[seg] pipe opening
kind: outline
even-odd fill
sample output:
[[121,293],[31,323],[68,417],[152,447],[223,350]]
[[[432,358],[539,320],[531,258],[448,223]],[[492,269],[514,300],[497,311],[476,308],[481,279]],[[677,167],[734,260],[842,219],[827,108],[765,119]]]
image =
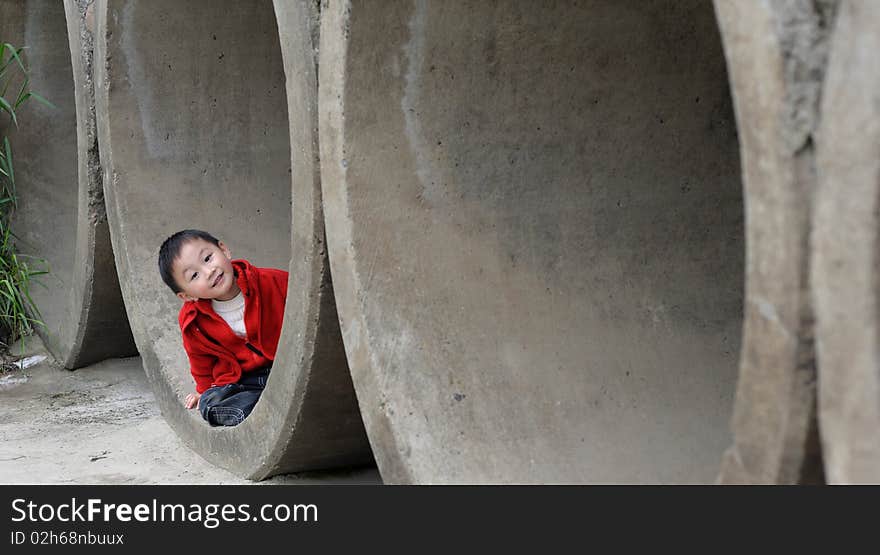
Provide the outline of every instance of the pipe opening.
[[174,1],[163,5],[128,3],[121,9],[119,27],[125,31],[118,45],[124,55],[125,88],[112,96],[113,108],[128,116],[113,120],[115,134],[124,137],[124,143],[114,143],[115,166],[126,169],[127,179],[117,181],[116,195],[125,229],[125,245],[132,267],[128,289],[147,321],[147,331],[166,378],[180,391],[192,390],[193,384],[176,320],[180,302],[161,281],[156,267],[157,250],[164,238],[181,229],[196,228],[210,232],[230,247],[233,258],[247,258],[253,265],[286,269],[290,258],[290,158],[283,73],[271,2],[225,3],[221,8],[214,2],[190,2],[184,8]]
[[[121,282],[143,360],[164,416],[188,445],[213,463],[255,480],[281,473],[368,463],[371,459],[341,345],[336,318],[320,266],[323,239],[308,231],[315,209],[303,198],[293,201],[288,98],[278,28],[272,2],[198,1],[184,3],[165,0],[149,3],[126,1],[100,3],[98,51],[106,63],[99,75],[98,109],[103,160],[110,180],[108,210],[115,245],[119,252]],[[237,427],[210,427],[197,412],[183,409],[183,398],[195,388],[177,320],[180,301],[160,279],[156,258],[163,239],[186,227],[207,230],[231,248],[232,258],[245,258],[256,266],[290,270],[281,336],[268,382],[251,414]],[[297,227],[292,227],[292,208],[297,208]],[[303,87],[297,91],[314,96],[316,91]],[[280,310],[278,306],[261,306],[261,310]],[[293,55],[306,55],[311,51],[298,49]]]

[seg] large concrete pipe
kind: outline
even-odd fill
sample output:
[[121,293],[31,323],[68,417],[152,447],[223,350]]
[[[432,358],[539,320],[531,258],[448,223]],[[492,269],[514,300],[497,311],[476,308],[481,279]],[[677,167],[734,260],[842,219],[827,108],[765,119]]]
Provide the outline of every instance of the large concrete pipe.
[[880,354],[877,349],[880,330],[880,267],[878,263],[880,230],[880,69],[877,58],[880,47],[880,5],[875,2],[845,2],[841,5],[832,43],[827,80],[823,95],[822,119],[817,141],[819,185],[816,208],[816,227],[813,244],[813,274],[816,301],[820,423],[828,480],[832,483],[880,483]]
[[20,110],[20,129],[6,128],[13,148],[18,199],[18,207],[13,224],[20,252],[46,260],[50,273],[29,289],[47,327],[36,328],[54,357],[67,368],[77,368],[109,357],[137,355],[120,293],[105,212],[95,129],[94,98],[91,75],[92,39],[86,16],[89,1],[29,2],[22,0],[0,0],[0,40],[25,47],[25,58],[30,70],[30,88],[52,101],[53,108],[32,100]]
[[363,417],[384,480],[394,482],[565,482],[682,483],[715,481],[730,434],[742,323],[744,270],[744,226],[737,137],[724,57],[712,5],[700,1],[551,3],[417,0],[413,2],[331,2],[322,14],[320,61],[321,168],[331,265],[345,344]]
[[834,2],[776,2],[715,0],[726,51],[740,135],[746,205],[747,241],[745,321],[741,367],[733,424],[735,443],[726,453],[720,478],[723,483],[815,483],[824,480],[816,413],[816,369],[814,343],[814,320],[809,277],[811,214],[816,181],[814,135],[819,119],[819,102],[827,58],[829,28],[834,16]]
[[[288,94],[300,102],[289,127],[285,75],[272,3],[205,0],[188,2],[103,0],[98,2],[98,121],[107,186],[108,211],[124,296],[144,366],[165,417],[188,445],[216,465],[254,479],[285,472],[359,464],[372,459],[346,364],[329,279],[317,182],[310,174],[316,147],[309,135],[316,101],[315,71],[300,69],[287,77]],[[159,244],[173,232],[191,227],[209,230],[230,246],[234,257],[244,257],[257,265],[290,269],[289,290],[280,345],[266,390],[250,416],[235,428],[213,428],[181,405],[184,394],[194,388],[177,323],[179,301],[159,278],[156,262]],[[288,56],[313,56],[309,19],[298,21],[303,32],[286,34]],[[291,155],[295,179],[291,196]]]

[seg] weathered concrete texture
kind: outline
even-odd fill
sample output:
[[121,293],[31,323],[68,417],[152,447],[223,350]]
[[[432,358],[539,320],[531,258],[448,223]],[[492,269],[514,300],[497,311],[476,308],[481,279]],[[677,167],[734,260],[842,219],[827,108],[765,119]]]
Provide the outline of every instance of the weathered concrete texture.
[[[166,423],[151,392],[139,357],[105,360],[74,373],[57,368],[51,358],[26,369],[0,373],[0,484],[247,484],[251,482],[210,464],[188,448]],[[263,481],[262,485],[337,484],[381,484],[377,468],[368,466],[360,468],[339,469],[282,475]],[[46,355],[39,338],[29,337],[25,349],[26,357]],[[21,344],[13,346],[13,352],[22,352]]]
[[[304,69],[312,55],[308,20],[299,21],[304,33],[288,27],[286,55],[290,73],[285,94],[285,76],[272,2],[205,1],[180,2],[169,0],[150,2],[102,0],[97,3],[98,114],[101,155],[107,178],[108,213],[125,299],[144,366],[165,417],[188,445],[214,463],[251,479],[305,469],[352,465],[372,460],[341,345],[325,253],[319,193],[313,172],[315,141],[310,136],[316,101],[315,69]],[[187,227],[207,229],[229,245],[234,256],[245,257],[258,266],[290,268],[290,283],[281,342],[266,391],[248,419],[236,428],[210,428],[195,412],[183,409],[182,398],[194,387],[177,324],[178,300],[160,279],[156,265],[159,245],[171,233]],[[287,98],[297,110],[288,127]],[[294,161],[294,193],[291,197],[291,155]]]
[[816,143],[819,179],[815,215],[816,227],[813,244],[813,269],[817,322],[817,349],[820,366],[819,387],[820,420],[827,475],[830,483],[880,483],[880,360],[877,347],[880,324],[878,246],[878,202],[880,198],[880,108],[880,3],[843,1],[841,5],[833,37],[822,108],[822,120]]
[[815,183],[814,133],[819,119],[819,101],[827,57],[827,35],[834,12],[833,2],[777,2],[716,0],[715,4],[726,51],[741,143],[747,233],[745,317],[741,366],[733,423],[735,442],[726,454],[720,480],[724,483],[790,483],[822,481],[822,470],[816,422],[816,368],[813,341],[813,311],[810,295],[809,262],[810,217]]
[[743,305],[743,211],[737,139],[724,59],[712,6],[700,1],[636,3],[592,1],[578,3],[480,2],[331,2],[322,13],[320,63],[321,168],[331,265],[345,344],[360,407],[385,482],[543,482],[685,483],[714,481],[730,435],[728,428],[735,390]]
[[22,128],[9,131],[13,148],[19,204],[13,224],[21,253],[45,259],[51,273],[40,279],[46,287],[34,286],[30,291],[49,329],[38,329],[55,358],[67,368],[75,368],[111,357],[131,356],[136,353],[120,292],[104,209],[94,121],[94,98],[91,80],[91,35],[85,24],[86,1],[44,2],[1,0],[0,5],[0,39],[26,48],[26,60],[30,67],[30,88],[53,102],[54,109],[32,100],[18,113]]

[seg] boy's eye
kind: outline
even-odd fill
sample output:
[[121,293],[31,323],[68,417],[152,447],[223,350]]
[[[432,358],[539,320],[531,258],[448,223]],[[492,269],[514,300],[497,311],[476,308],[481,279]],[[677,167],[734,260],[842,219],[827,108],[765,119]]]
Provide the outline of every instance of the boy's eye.
[[205,261],[206,262],[210,261],[211,257],[212,259],[212,254],[210,254],[206,256]]
[[194,280],[198,275],[197,271],[196,273],[195,271],[191,276],[190,281]]

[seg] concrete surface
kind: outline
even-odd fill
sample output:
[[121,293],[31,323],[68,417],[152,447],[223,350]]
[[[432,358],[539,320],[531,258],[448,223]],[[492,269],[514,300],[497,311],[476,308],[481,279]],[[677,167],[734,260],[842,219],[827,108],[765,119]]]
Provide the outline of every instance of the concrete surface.
[[[272,3],[227,1],[149,2],[103,0],[97,3],[97,105],[102,164],[105,170],[107,209],[123,292],[137,345],[164,417],[187,444],[212,462],[243,476],[258,479],[280,473],[372,462],[372,458],[341,344],[325,252],[318,182],[309,176],[315,145],[304,134],[313,128],[316,81],[290,77],[286,91],[285,70]],[[182,399],[194,386],[176,322],[180,302],[162,282],[157,269],[158,248],[166,237],[184,228],[203,228],[230,245],[234,257],[248,258],[254,265],[289,269],[291,274],[281,341],[267,389],[247,421],[234,428],[211,428],[196,414],[183,408]],[[302,56],[312,56],[308,22],[304,22],[305,33],[286,38]],[[298,111],[288,120],[288,93]]]
[[[21,115],[32,123],[15,136],[22,206],[16,224],[29,245],[52,264],[51,284],[36,297],[52,327],[45,340],[61,364],[70,367],[132,351],[133,333],[156,403],[130,360],[102,363],[79,375],[46,369],[0,379],[6,426],[0,468],[17,481],[27,481],[21,456],[34,458],[38,474],[66,480],[53,447],[38,436],[59,432],[86,473],[70,479],[126,482],[136,462],[161,479],[222,481],[376,461],[389,483],[816,483],[880,482],[880,376],[877,372],[877,210],[880,11],[869,3],[841,0],[732,0],[638,3],[592,0],[574,5],[492,1],[290,2],[67,0],[62,3],[0,0],[0,34],[31,47],[35,88],[59,106],[53,111],[34,103]],[[210,230],[255,264],[290,269],[290,292],[276,370],[255,413],[238,429],[211,429],[180,402],[192,386],[176,323],[178,302],[157,276],[156,255],[162,239],[187,226]],[[180,439],[148,463],[139,458],[166,430],[139,428],[157,407]],[[236,475],[172,458],[182,443]],[[110,236],[132,329],[121,312]],[[127,455],[122,427],[141,431]],[[92,100],[92,30],[97,52]]]
[[723,33],[737,115],[743,161],[747,234],[745,323],[740,376],[733,425],[736,441],[725,457],[721,478],[724,483],[793,483],[823,480],[816,412],[817,373],[814,344],[814,314],[809,280],[811,217],[816,182],[814,136],[819,120],[819,101],[828,51],[828,36],[834,12],[832,2],[746,2],[719,0],[715,3]]
[[[0,484],[247,484],[251,482],[210,464],[195,453],[178,437],[161,416],[155,398],[151,392],[138,357],[104,361],[72,372],[63,369],[50,358],[44,363],[22,371],[0,374]],[[260,484],[382,484],[375,466],[333,471],[282,475]],[[46,352],[39,340],[33,339],[28,342],[28,356]]]
[[689,2],[542,4],[487,2],[341,2],[323,6],[319,65],[321,167],[330,260],[344,340],[361,409],[383,479],[394,483],[505,482],[675,483],[712,482],[731,438],[729,430],[743,321],[744,227],[737,137],[723,53],[711,3]]
[[820,366],[819,399],[822,440],[829,483],[880,483],[880,357],[878,346],[880,303],[878,299],[878,208],[880,176],[880,68],[876,57],[880,47],[880,5],[874,2],[841,2],[833,38],[822,107],[822,120],[816,144],[819,173],[813,253],[813,275],[817,323],[816,342]]
[[51,101],[55,109],[32,100],[18,113],[21,124],[19,131],[9,130],[14,157],[19,205],[13,225],[19,238],[18,245],[22,253],[46,260],[50,274],[40,279],[44,287],[33,286],[32,295],[45,321],[51,323],[49,329],[39,330],[53,354],[66,368],[74,368],[110,357],[136,355],[119,288],[103,203],[103,189],[98,158],[91,73],[91,36],[85,24],[86,1],[44,2],[1,0],[0,5],[0,34],[6,42],[26,46],[26,61],[31,69],[30,88]]

